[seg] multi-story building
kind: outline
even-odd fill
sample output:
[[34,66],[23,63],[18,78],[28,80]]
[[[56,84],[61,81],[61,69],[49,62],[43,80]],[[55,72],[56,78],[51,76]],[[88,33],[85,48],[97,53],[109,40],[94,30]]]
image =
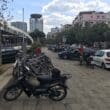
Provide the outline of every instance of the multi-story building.
[[32,32],[36,29],[37,29],[42,32],[43,32],[43,19],[41,14],[31,14],[30,21],[30,32]]
[[51,32],[48,32],[47,37],[47,39],[54,39],[57,33],[60,32],[60,29],[57,27],[53,28],[51,28]]
[[62,31],[68,30],[73,26],[70,24],[64,24],[66,25],[62,25],[61,30]]
[[52,34],[59,32],[59,28],[57,27],[53,28],[51,28],[51,33],[54,33]]
[[17,21],[15,22],[11,22],[11,25],[24,31],[27,32],[27,23],[25,22]]
[[109,26],[110,28],[110,12],[106,13],[106,16],[107,22],[106,22]]
[[103,22],[106,23],[107,19],[107,17],[106,19],[107,14],[103,12],[89,11],[85,12],[80,12],[78,16],[77,16],[73,22],[73,26],[78,23],[79,24],[83,26],[85,26],[87,24],[94,25],[92,24],[101,23]]
[[47,34],[47,39],[52,39],[52,34],[53,33],[49,32]]

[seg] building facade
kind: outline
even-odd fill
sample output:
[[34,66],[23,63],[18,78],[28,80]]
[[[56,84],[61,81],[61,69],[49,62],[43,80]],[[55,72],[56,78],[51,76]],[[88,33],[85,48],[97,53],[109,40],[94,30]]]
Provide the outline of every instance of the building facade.
[[73,27],[75,24],[79,24],[83,26],[83,27],[87,24],[93,25],[97,23],[106,23],[107,21],[107,13],[101,12],[89,11],[87,12],[80,12],[78,16],[77,16],[73,22]]
[[55,38],[57,33],[60,32],[60,29],[57,27],[53,28],[51,28],[51,32],[48,32],[47,37],[47,39],[54,39]]
[[107,22],[106,22],[110,28],[110,12],[109,12],[107,13],[106,14]]
[[51,33],[54,33],[52,34],[59,32],[59,28],[57,27],[53,28],[51,28]]
[[25,22],[18,21],[14,22],[11,22],[11,25],[15,27],[24,31],[27,32],[27,23]]
[[30,32],[32,32],[36,29],[37,29],[42,32],[43,32],[43,19],[41,14],[31,14],[30,21]]
[[72,26],[72,24],[64,24],[66,25],[62,25],[61,30],[62,31],[69,30]]

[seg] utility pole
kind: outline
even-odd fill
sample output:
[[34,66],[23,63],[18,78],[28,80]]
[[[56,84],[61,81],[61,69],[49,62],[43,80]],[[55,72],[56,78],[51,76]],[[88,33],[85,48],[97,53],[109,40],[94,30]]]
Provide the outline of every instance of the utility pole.
[[0,28],[0,66],[2,63],[2,44],[1,40],[2,36],[2,30]]
[[[23,36],[23,40],[22,45],[23,54],[25,57],[26,51],[26,42],[24,34]],[[22,10],[23,13],[22,18],[23,16],[22,22],[23,20],[23,30],[24,28],[24,7]]]
[[23,24],[24,22],[24,7],[23,9]]

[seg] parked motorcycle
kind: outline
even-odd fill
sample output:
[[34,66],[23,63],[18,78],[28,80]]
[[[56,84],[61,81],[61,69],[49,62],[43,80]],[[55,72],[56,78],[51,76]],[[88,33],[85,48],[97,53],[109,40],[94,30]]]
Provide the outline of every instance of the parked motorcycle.
[[18,78],[20,76],[21,66],[22,61],[23,63],[24,58],[27,65],[28,63],[28,66],[31,66],[29,67],[35,71],[35,73],[45,73],[46,74],[50,72],[48,71],[51,71],[54,67],[50,59],[49,60],[49,56],[48,58],[45,54],[41,54],[39,57],[33,56],[29,57],[31,56],[26,56],[24,57],[26,58],[20,56],[23,56],[19,53],[17,56],[16,60],[13,66],[13,70],[12,74],[14,78]]
[[10,101],[16,100],[21,94],[22,92],[26,92],[25,93],[29,98],[32,95],[36,97],[41,96],[49,97],[51,99],[55,101],[59,101],[64,99],[66,97],[67,93],[67,88],[68,88],[66,84],[66,80],[72,76],[68,74],[65,74],[61,75],[59,70],[58,72],[58,69],[54,69],[50,72],[52,72],[52,75],[46,75],[38,74],[36,73],[35,75],[35,71],[34,71],[27,66],[23,60],[21,66],[22,67],[20,71],[20,76],[15,80],[13,84],[8,87],[7,88],[3,96],[5,100]]
[[15,63],[13,64],[13,68],[12,75],[14,78],[18,78],[20,76],[20,72],[22,60],[23,56],[22,58],[22,52],[18,52],[20,53],[17,53]]

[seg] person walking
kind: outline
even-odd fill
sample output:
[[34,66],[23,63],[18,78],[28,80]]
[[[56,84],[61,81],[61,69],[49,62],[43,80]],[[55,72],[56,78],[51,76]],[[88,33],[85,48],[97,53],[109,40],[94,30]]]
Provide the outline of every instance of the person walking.
[[41,55],[41,49],[42,48],[38,47],[35,49],[35,53],[37,57]]
[[83,45],[81,44],[79,49],[80,57],[80,65],[82,65],[83,61],[83,57],[84,49]]

